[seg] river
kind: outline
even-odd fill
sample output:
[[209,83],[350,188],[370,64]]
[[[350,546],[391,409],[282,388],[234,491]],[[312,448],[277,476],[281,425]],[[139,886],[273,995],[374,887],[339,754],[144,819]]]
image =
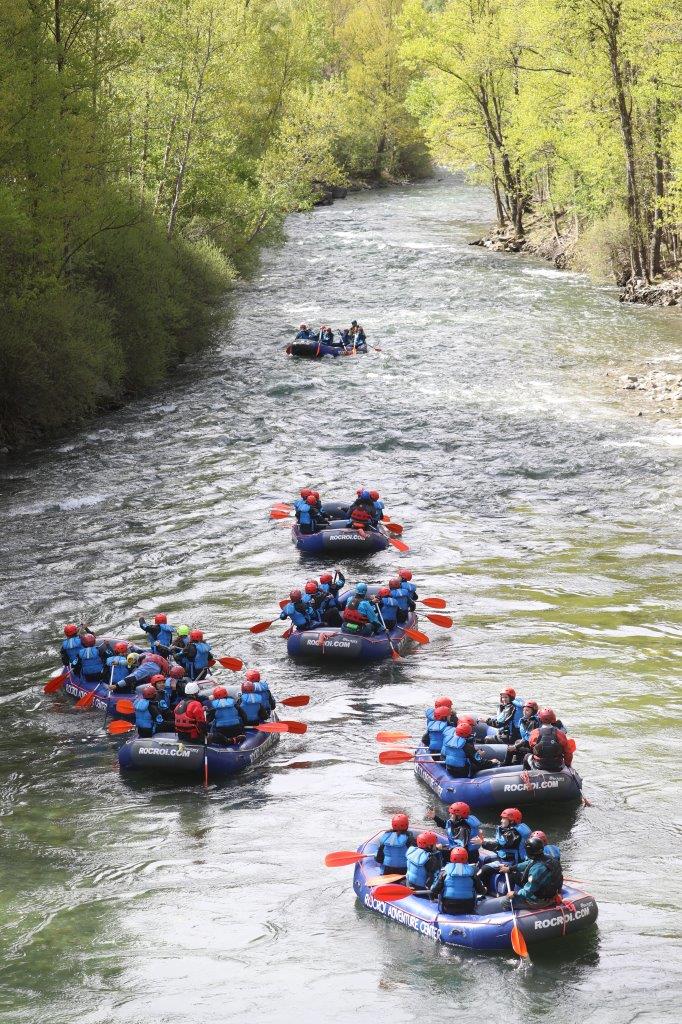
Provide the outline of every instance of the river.
[[[5,1024],[125,1024],[245,1019],[364,1024],[454,1018],[614,1024],[679,1020],[677,831],[680,620],[680,435],[670,426],[628,414],[600,385],[607,362],[667,356],[681,342],[679,313],[619,305],[612,290],[532,260],[471,248],[492,211],[485,193],[448,177],[411,187],[366,193],[288,220],[286,244],[265,254],[258,279],[238,289],[229,328],[216,346],[166,386],[74,435],[4,463],[0,476],[2,591],[2,697],[0,1014]],[[376,728],[412,729],[429,700],[448,692],[460,710],[493,711],[502,684],[558,710],[578,742],[576,762],[592,807],[532,816],[561,845],[566,875],[583,880],[600,902],[598,929],[533,955],[533,968],[519,971],[514,957],[450,952],[355,905],[349,869],[325,869],[326,851],[351,848],[404,808],[419,823],[432,800],[408,767],[377,764]],[[235,784],[202,788],[120,778],[99,714],[75,711],[65,697],[45,697],[40,687],[54,666],[62,624],[72,619],[133,636],[138,613],[157,611],[204,628],[215,649],[265,668],[276,694],[311,693],[307,735],[284,737],[273,758]],[[302,563],[284,526],[267,521],[268,508],[307,482],[333,498],[351,494],[361,481],[379,488],[413,551],[400,560],[414,570],[421,593],[445,595],[457,621],[452,633],[428,626],[433,641],[397,665],[336,671],[291,664],[277,628],[255,638],[246,627],[276,611],[279,598],[323,563]],[[361,320],[381,353],[319,365],[289,360],[281,352],[299,320],[347,322]],[[384,580],[397,558],[382,553],[351,575]]]

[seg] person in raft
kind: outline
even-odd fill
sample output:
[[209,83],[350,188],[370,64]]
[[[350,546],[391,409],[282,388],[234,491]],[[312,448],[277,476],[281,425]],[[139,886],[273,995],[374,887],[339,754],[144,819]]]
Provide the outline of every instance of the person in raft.
[[440,704],[435,707],[433,717],[429,720],[426,731],[422,737],[421,741],[423,745],[428,745],[428,749],[434,760],[442,760],[442,750],[445,731],[450,727],[456,727],[457,723],[456,713],[451,705]]
[[522,812],[517,808],[505,808],[500,815],[500,822],[497,827],[494,839],[484,839],[481,845],[482,849],[496,852],[497,858],[488,861],[479,868],[480,875],[486,885],[492,876],[500,870],[502,865],[515,865],[526,858],[526,841],[531,833],[531,829],[523,820]]
[[295,340],[317,340],[317,334],[305,323],[300,323],[298,332],[295,337]]
[[451,850],[448,863],[439,873],[430,890],[430,899],[439,899],[439,911],[448,914],[472,914],[475,910],[477,895],[486,896],[486,887],[476,872],[476,865],[470,861],[467,851],[463,846],[456,846]]
[[246,681],[254,684],[254,691],[258,696],[265,713],[264,720],[268,719],[277,704],[270,690],[269,684],[266,680],[262,679],[260,671],[256,669],[248,669],[245,676]]
[[154,735],[157,724],[163,724],[163,717],[158,703],[156,686],[150,682],[142,688],[142,692],[136,696],[133,702],[138,737],[150,737]]
[[499,868],[500,872],[509,874],[513,888],[509,898],[515,900],[515,907],[524,906],[535,908],[552,904],[560,893],[563,885],[563,876],[559,860],[548,853],[547,848],[538,836],[530,836],[525,843],[526,857],[515,865],[502,863]]
[[360,582],[356,585],[353,596],[348,600],[342,613],[342,631],[367,636],[371,636],[384,630],[377,609],[375,601],[368,594],[368,585],[364,582]]
[[149,639],[151,651],[157,654],[157,646],[161,647],[160,653],[167,658],[173,639],[173,627],[168,624],[167,617],[164,613],[158,613],[154,615],[152,624],[147,623],[143,617],[139,617],[139,626],[147,635]]
[[515,689],[509,687],[501,691],[498,711],[496,715],[485,720],[485,724],[497,730],[496,740],[501,743],[514,744],[520,737],[519,725],[523,714],[524,701],[517,697]]
[[191,743],[202,743],[206,732],[207,723],[205,709],[198,696],[199,692],[198,682],[190,681],[185,686],[185,694],[183,698],[174,709],[175,730],[179,740]]
[[240,702],[228,694],[228,690],[223,686],[218,686],[213,690],[211,699],[208,704],[206,718],[211,727],[208,737],[209,743],[223,746],[237,742],[243,736],[246,723],[246,716]]
[[448,839],[449,848],[463,847],[467,852],[469,863],[478,863],[479,853],[483,839],[480,820],[473,815],[468,804],[462,801],[451,803],[448,809],[448,818],[439,815],[432,807],[427,813],[427,817],[431,818],[439,827],[445,829]]
[[525,762],[527,767],[550,772],[557,772],[562,770],[564,766],[571,766],[576,741],[567,737],[551,708],[545,708],[538,711],[539,726],[531,732],[528,741],[530,753]]
[[406,883],[410,888],[423,891],[430,889],[442,866],[443,860],[436,833],[429,830],[419,833],[416,839],[416,845],[407,850],[406,857]]
[[312,603],[303,600],[303,592],[299,589],[293,589],[289,595],[290,600],[284,607],[280,613],[279,618],[283,620],[290,618],[294,627],[298,632],[316,628],[322,624]]
[[375,859],[382,867],[384,874],[405,873],[407,869],[407,853],[410,848],[415,846],[415,840],[409,831],[409,820],[407,815],[403,813],[398,813],[391,819],[391,828],[383,833],[381,837]]
[[475,746],[473,739],[473,727],[467,722],[462,721],[456,727],[448,726],[443,735],[442,754],[448,774],[453,777],[463,778],[473,776],[479,771],[499,766],[500,762],[496,759],[484,759]]

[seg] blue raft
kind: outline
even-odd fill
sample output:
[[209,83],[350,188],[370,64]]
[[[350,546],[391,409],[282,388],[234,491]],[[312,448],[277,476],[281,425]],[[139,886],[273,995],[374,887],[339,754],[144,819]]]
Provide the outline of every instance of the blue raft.
[[339,627],[328,627],[324,626],[300,632],[296,631],[288,638],[287,647],[289,656],[316,659],[354,661],[375,661],[390,658],[392,649],[401,655],[410,643],[410,639],[405,633],[405,627],[416,628],[417,616],[412,612],[404,626],[397,626],[387,634],[385,632],[374,636],[365,636],[345,632]]
[[335,358],[339,356],[353,356],[359,354],[366,354],[368,350],[365,342],[358,343],[354,348],[351,342],[345,346],[324,344],[313,340],[302,339],[291,343],[285,349],[286,354],[293,357],[313,359],[321,358],[328,356]]
[[[552,772],[535,769],[526,769],[522,765],[502,766],[481,771],[472,778],[452,778],[442,762],[432,760],[427,747],[420,745],[415,754],[415,774],[446,804],[462,800],[473,808],[502,805],[522,806],[541,803],[575,802],[581,798],[582,778],[572,767],[564,767],[561,771]],[[506,745],[492,744],[476,745],[484,757],[504,760],[507,749]]]
[[[149,738],[135,738],[123,744],[118,750],[118,760],[121,771],[148,771],[177,776],[190,776],[199,780],[204,778],[204,745],[179,741],[177,735],[170,733],[161,733]],[[279,741],[278,733],[264,733],[253,730],[239,745],[229,747],[207,744],[208,781],[228,778],[242,772],[259,761],[271,751]]]
[[[439,913],[437,902],[413,895],[396,902],[386,902],[376,899],[368,880],[377,878],[382,872],[382,866],[371,856],[356,865],[353,884],[356,895],[365,907],[430,939],[448,946],[463,947],[474,950],[507,951],[511,950],[511,933],[514,923],[511,911],[504,908],[505,899],[496,897],[485,897],[478,902],[475,913],[458,915]],[[573,885],[564,884],[561,894],[562,901],[537,909],[517,909],[517,924],[529,946],[552,939],[560,939],[591,927],[597,919],[598,907],[594,897]],[[378,848],[381,832],[358,848],[359,852],[374,855]]]
[[95,694],[91,708],[97,710],[106,711],[107,717],[123,718],[130,721],[134,720],[134,715],[122,715],[116,711],[116,703],[122,699],[132,699],[134,695],[123,693],[110,694],[107,683],[103,681],[97,682],[90,682],[83,680],[69,668],[63,688],[70,696],[79,699],[95,690]]
[[383,528],[365,528],[363,537],[356,529],[348,527],[348,515],[349,505],[338,502],[327,502],[322,505],[322,513],[330,518],[329,525],[315,533],[309,534],[302,533],[297,525],[292,526],[292,538],[297,547],[305,553],[318,555],[325,554],[332,555],[336,554],[357,555],[369,554],[386,549],[389,542],[388,536]]

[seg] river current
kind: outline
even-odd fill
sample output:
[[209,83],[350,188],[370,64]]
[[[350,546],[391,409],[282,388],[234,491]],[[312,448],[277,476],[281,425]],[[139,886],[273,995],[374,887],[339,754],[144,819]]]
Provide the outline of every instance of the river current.
[[[492,213],[487,195],[448,177],[411,187],[362,194],[287,221],[287,242],[265,254],[259,276],[236,291],[230,323],[214,347],[163,388],[65,439],[14,458],[0,468],[1,623],[0,848],[2,853],[0,1015],[6,1024],[183,1024],[196,1021],[389,1022],[453,1019],[617,1024],[679,1020],[679,810],[680,518],[680,434],[666,422],[634,417],[600,387],[607,362],[666,357],[681,346],[679,313],[619,305],[611,291],[537,261],[471,248]],[[356,846],[402,809],[418,824],[433,801],[408,766],[381,767],[374,735],[379,727],[418,731],[423,708],[438,695],[451,694],[458,709],[492,713],[502,685],[555,707],[577,741],[576,760],[591,807],[529,814],[561,846],[565,872],[596,895],[601,910],[597,930],[535,953],[532,968],[517,970],[516,958],[451,952],[356,905],[349,869],[325,869],[324,853]],[[55,666],[62,623],[73,620],[134,636],[138,614],[159,611],[203,628],[219,653],[236,655],[266,671],[276,695],[311,693],[307,735],[284,737],[273,757],[235,783],[211,788],[120,777],[99,713],[75,711],[66,696],[43,696],[41,685]],[[277,613],[277,600],[327,563],[301,560],[286,526],[268,521],[268,508],[309,483],[331,498],[352,494],[361,482],[378,487],[411,548],[409,556],[391,550],[360,566],[344,563],[351,579],[383,580],[398,561],[412,569],[421,594],[445,595],[457,623],[452,633],[425,624],[433,641],[396,664],[343,670],[292,664],[277,627],[255,638],[247,626]],[[317,364],[286,359],[282,351],[300,320],[337,324],[358,317],[382,352]]]

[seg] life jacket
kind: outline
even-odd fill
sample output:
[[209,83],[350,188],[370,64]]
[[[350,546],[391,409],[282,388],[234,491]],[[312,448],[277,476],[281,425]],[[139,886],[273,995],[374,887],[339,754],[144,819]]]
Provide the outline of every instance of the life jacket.
[[160,674],[158,665],[154,661],[146,660],[131,673],[128,673],[133,676],[137,685],[138,685],[150,679],[153,675]]
[[265,710],[268,716],[270,715],[275,706],[275,702],[268,685],[267,681],[260,681],[255,684],[255,691],[258,696],[262,706]]
[[406,878],[408,886],[418,889],[424,889],[429,885],[429,881],[427,866],[432,855],[430,851],[421,849],[416,846],[410,848],[406,854],[407,867],[406,874]]
[[564,767],[565,761],[563,748],[557,737],[557,728],[553,725],[540,725],[537,738],[531,747],[533,762],[538,769],[549,771],[559,771]]
[[529,826],[523,822],[511,827],[509,831],[516,832],[520,837],[520,842],[516,848],[507,845],[507,838],[499,825],[496,830],[496,839],[501,848],[498,851],[498,857],[508,863],[516,863],[526,858],[525,840],[530,836],[531,830]]
[[69,663],[73,665],[77,659],[78,656],[84,648],[80,637],[78,635],[73,637],[69,637],[62,643],[61,650],[67,656]]
[[152,729],[154,724],[150,707],[150,701],[142,697],[138,697],[134,700],[135,718],[135,723],[139,728]]
[[402,832],[389,831],[384,833],[381,838],[384,854],[383,864],[385,868],[393,868],[405,871],[407,864],[406,858],[408,839],[408,833]]
[[342,613],[342,619],[346,622],[354,623],[360,625],[364,625],[369,621],[366,615],[363,614],[357,609],[363,599],[359,596],[354,594],[348,601]]
[[527,741],[532,731],[539,727],[539,720],[534,714],[528,719],[522,717],[519,722],[519,726],[518,728],[521,739]]
[[435,719],[428,724],[429,746],[430,753],[439,753],[442,749],[443,745],[444,733],[448,727],[448,723]]
[[197,673],[208,667],[209,658],[211,653],[211,646],[203,641],[195,642],[196,649],[196,653],[193,664],[194,664],[194,668]]
[[409,597],[406,591],[403,590],[401,585],[401,588],[391,589],[391,596],[395,601],[398,608],[402,611],[409,612]]
[[[478,851],[480,848],[480,842],[472,842],[473,839],[479,835],[481,824],[480,820],[470,814],[464,821],[465,828],[461,825],[456,827],[450,818],[446,823],[445,828],[452,847],[460,847],[464,846],[469,851]],[[465,844],[463,840],[466,836],[457,834],[461,831],[465,832],[468,827],[468,836]]]
[[497,721],[500,726],[506,725],[511,734],[519,732],[519,725],[523,716],[523,701],[519,698],[514,698],[511,703],[513,710],[512,718],[507,718],[509,704],[499,708],[497,716]]
[[461,768],[466,767],[468,763],[467,757],[464,748],[467,741],[466,737],[457,736],[454,726],[448,725],[443,736],[443,744],[441,750],[445,758],[445,764],[452,767]]
[[190,704],[196,702],[196,697],[191,699],[185,698],[176,706],[174,717],[176,731],[180,734],[189,734],[191,739],[198,739],[203,735],[202,728],[204,723],[195,719],[187,714],[187,709]]
[[435,707],[427,707],[424,712],[427,724],[427,728],[429,723],[435,720]]
[[382,598],[380,605],[381,614],[387,627],[390,629],[397,623],[397,603],[394,598],[389,597],[387,598]]
[[147,664],[151,663],[157,666],[156,672],[153,674],[162,674],[167,675],[170,669],[168,661],[161,655],[154,653],[145,654],[143,664]]
[[475,898],[475,890],[473,878],[476,871],[476,865],[464,863],[449,863],[443,870],[443,877],[444,881],[442,897],[448,900],[468,900]]
[[547,844],[544,849],[544,853],[560,862],[560,858],[561,856],[559,847],[553,844]]
[[521,897],[531,901],[548,900],[560,893],[563,883],[563,875],[560,862],[555,858],[544,853],[541,857],[533,860],[525,874],[524,882],[519,891],[526,886],[530,886],[531,892]]
[[238,713],[235,699],[230,697],[211,700],[210,706],[215,710],[214,726],[219,727],[229,727],[241,725],[241,719]]
[[295,502],[294,507],[299,524],[307,526],[312,524],[311,506],[301,498]]
[[122,655],[115,655],[106,658],[106,665],[109,670],[109,682],[115,684],[123,680],[129,673],[126,656]]
[[81,671],[84,676],[89,677],[101,676],[104,666],[98,647],[94,646],[92,647],[83,647],[79,653],[81,661]]
[[357,611],[364,616],[365,621],[373,623],[380,624],[379,617],[375,605],[364,597],[357,605]]
[[160,644],[166,647],[171,645],[173,634],[173,627],[167,624],[158,624],[158,633],[151,645],[154,652],[156,644]]
[[410,581],[403,581],[401,587],[406,591],[408,595],[412,600],[416,600],[417,590],[415,584]]
[[247,720],[248,724],[255,725],[260,722],[260,712],[262,707],[262,703],[259,694],[255,693],[243,693],[238,700]]
[[302,600],[297,602],[289,602],[284,609],[284,617],[289,617],[295,626],[300,627],[312,627],[314,619],[314,612],[311,605],[306,605]]

